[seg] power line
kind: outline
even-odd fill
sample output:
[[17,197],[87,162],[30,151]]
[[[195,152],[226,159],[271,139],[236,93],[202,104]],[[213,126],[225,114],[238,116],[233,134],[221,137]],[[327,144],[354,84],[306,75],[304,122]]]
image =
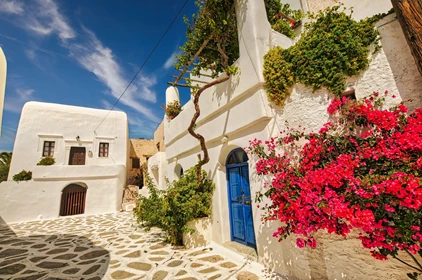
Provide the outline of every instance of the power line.
[[116,101],[112,107],[105,116],[100,123],[94,130],[94,134],[96,131],[108,116],[110,113],[119,102],[130,86],[136,78],[140,72],[149,60],[159,45],[173,25],[189,1],[190,0],[186,0],[170,24],[160,38],[154,47],[136,73],[129,83],[120,96]]

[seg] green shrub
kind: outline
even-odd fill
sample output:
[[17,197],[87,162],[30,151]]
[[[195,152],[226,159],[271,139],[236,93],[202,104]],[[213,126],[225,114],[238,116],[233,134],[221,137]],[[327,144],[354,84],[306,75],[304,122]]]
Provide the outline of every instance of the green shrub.
[[286,55],[288,51],[280,47],[276,47],[269,50],[267,54],[264,57],[264,69],[263,74],[266,80],[265,85],[266,90],[268,98],[279,106],[283,105],[289,94],[289,88],[293,86],[295,81],[294,76],[292,69],[292,64],[286,59]]
[[14,181],[27,181],[32,179],[32,172],[30,171],[23,170],[19,173],[14,175],[13,178]]
[[36,164],[39,166],[47,166],[55,164],[55,159],[52,157],[47,156],[47,157],[42,158],[39,162],[39,163]]
[[369,66],[368,56],[371,44],[377,44],[379,40],[378,31],[373,27],[377,19],[372,18],[355,21],[350,14],[346,14],[344,10],[340,10],[341,6],[334,6],[321,11],[317,15],[310,14],[309,18],[314,21],[305,24],[305,31],[295,45],[287,49],[277,48],[270,50],[265,57],[263,74],[266,81],[265,85],[269,99],[278,105],[282,105],[289,94],[289,88],[295,83],[301,83],[316,90],[325,87],[334,94],[341,95],[346,86],[346,77],[355,75]]
[[183,176],[177,181],[168,184],[167,190],[161,191],[154,186],[150,178],[147,179],[147,186],[150,192],[149,198],[144,197],[140,197],[134,213],[137,218],[138,222],[149,228],[154,226],[163,229],[167,234],[167,241],[174,245],[183,245],[183,233],[194,231],[186,226],[188,222],[197,218],[206,217],[211,214],[212,197],[214,189],[214,183],[207,179],[207,173],[202,170],[202,183],[198,184],[195,168],[191,168],[185,172]]
[[9,172],[12,155],[12,153],[8,152],[3,152],[1,153],[0,154],[0,182],[7,181],[8,174]]

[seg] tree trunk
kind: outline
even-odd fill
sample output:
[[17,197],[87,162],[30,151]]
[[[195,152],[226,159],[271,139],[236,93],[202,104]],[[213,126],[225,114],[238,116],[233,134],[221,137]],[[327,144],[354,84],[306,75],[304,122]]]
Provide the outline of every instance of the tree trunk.
[[421,75],[422,75],[422,0],[391,0],[393,6],[398,19],[401,26],[408,44],[411,50],[411,52],[416,62],[416,64]]
[[195,110],[195,113],[188,128],[188,131],[190,135],[199,140],[201,149],[204,155],[203,159],[199,158],[198,163],[196,166],[197,174],[198,185],[201,186],[202,179],[201,174],[202,166],[209,162],[209,156],[204,137],[202,135],[195,132],[196,121],[197,121],[200,115],[199,99],[201,94],[207,89],[211,87],[229,80],[230,76],[231,75],[227,74],[220,78],[214,80],[208,83],[199,89],[195,94],[193,102]]

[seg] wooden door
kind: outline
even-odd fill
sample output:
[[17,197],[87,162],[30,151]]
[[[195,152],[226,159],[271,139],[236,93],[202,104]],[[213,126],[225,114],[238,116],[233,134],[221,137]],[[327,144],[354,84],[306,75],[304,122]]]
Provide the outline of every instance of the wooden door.
[[232,239],[240,241],[243,243],[245,240],[246,235],[245,228],[245,221],[243,205],[241,180],[240,175],[240,171],[238,167],[233,168],[228,169],[229,182],[228,180],[229,188],[229,201],[231,213]]
[[230,153],[227,160],[227,179],[228,185],[229,207],[230,214],[231,236],[232,240],[254,248],[256,247],[253,220],[250,189],[249,178],[248,159],[246,154],[243,150],[239,148]]
[[85,210],[86,188],[75,184],[71,184],[64,189],[62,193],[60,212],[60,216],[65,216],[83,214]]
[[85,165],[86,154],[86,150],[85,147],[71,147],[70,152],[69,161],[69,165]]

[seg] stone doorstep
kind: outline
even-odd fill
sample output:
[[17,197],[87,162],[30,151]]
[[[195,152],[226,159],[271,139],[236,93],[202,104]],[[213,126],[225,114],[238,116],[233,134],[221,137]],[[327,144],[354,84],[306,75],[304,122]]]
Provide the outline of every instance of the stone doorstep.
[[137,205],[133,202],[130,202],[126,203],[122,203],[122,207],[123,211],[124,211],[128,212],[133,210],[136,206]]
[[252,248],[237,242],[231,241],[223,243],[224,248],[226,248],[253,261],[258,262],[258,256],[256,250],[257,249]]

